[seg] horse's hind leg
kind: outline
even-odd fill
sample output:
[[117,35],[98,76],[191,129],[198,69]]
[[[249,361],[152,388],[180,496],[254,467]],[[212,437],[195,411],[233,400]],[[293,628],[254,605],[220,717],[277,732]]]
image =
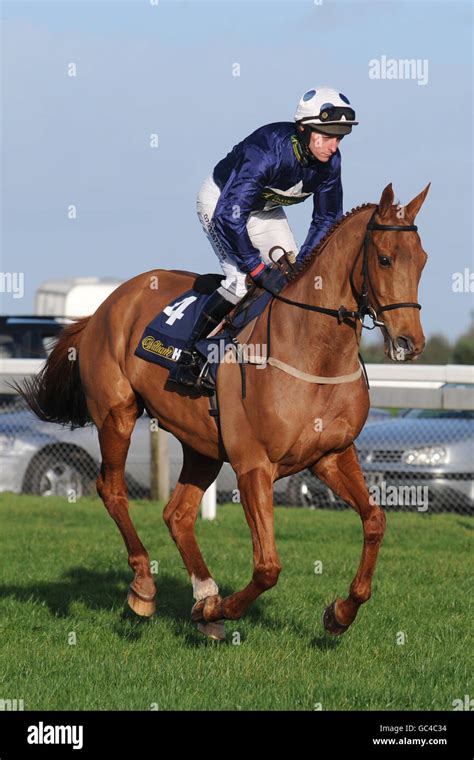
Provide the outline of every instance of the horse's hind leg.
[[138,536],[129,514],[128,494],[125,479],[125,465],[131,437],[136,420],[140,413],[135,395],[121,402],[110,409],[99,429],[99,439],[102,456],[101,470],[97,480],[97,490],[109,513],[116,523],[124,539],[128,553],[128,562],[135,575],[128,594],[128,603],[136,614],[148,617],[154,613],[156,589],[150,571],[148,555]]
[[384,512],[370,497],[357,456],[354,444],[341,453],[333,453],[322,458],[312,469],[317,476],[357,511],[362,521],[364,540],[362,555],[358,569],[350,588],[349,596],[346,600],[336,599],[325,611],[323,621],[327,631],[335,635],[343,634],[355,618],[360,606],[370,598],[372,579],[376,564],[379,549],[383,538],[386,520]]
[[[169,501],[164,510],[163,517],[182,557],[192,581],[194,598],[197,602],[210,596],[217,596],[218,588],[210,573],[203,558],[195,536],[195,524],[203,494],[216,478],[222,465],[222,461],[214,460],[200,454],[183,444],[183,466],[179,480]],[[224,625],[222,621],[211,623],[198,622],[198,629],[210,638],[221,639],[225,637]]]

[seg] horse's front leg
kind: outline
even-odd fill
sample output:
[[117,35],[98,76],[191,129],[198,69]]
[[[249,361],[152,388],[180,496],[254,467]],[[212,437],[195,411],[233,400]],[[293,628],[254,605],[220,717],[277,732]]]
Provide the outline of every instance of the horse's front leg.
[[379,549],[384,533],[386,520],[384,511],[377,505],[369,494],[354,446],[352,445],[342,453],[333,453],[324,457],[312,468],[312,472],[358,512],[362,521],[364,538],[364,542],[361,560],[355,577],[350,588],[349,597],[345,600],[338,598],[325,610],[323,621],[326,629],[330,634],[338,635],[345,632],[355,618],[360,606],[370,598],[372,579]]
[[246,611],[252,602],[263,592],[274,586],[277,582],[281,567],[275,543],[274,529],[272,477],[269,467],[264,465],[238,475],[238,484],[241,500],[252,536],[254,569],[251,581],[244,589],[223,599],[216,595],[197,602],[192,609],[192,620],[209,622],[221,619],[239,619]]

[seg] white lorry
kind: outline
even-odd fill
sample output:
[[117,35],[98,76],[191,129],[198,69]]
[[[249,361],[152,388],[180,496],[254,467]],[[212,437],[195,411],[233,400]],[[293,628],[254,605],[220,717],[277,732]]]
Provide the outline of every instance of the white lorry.
[[72,318],[87,316],[93,314],[101,303],[123,282],[114,278],[101,278],[92,276],[90,277],[81,277],[53,280],[49,280],[39,287],[36,294],[35,313],[36,315]]

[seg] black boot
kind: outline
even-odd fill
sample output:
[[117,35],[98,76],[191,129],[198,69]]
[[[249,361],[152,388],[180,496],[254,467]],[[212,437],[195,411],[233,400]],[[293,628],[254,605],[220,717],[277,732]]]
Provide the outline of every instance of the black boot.
[[201,368],[198,356],[194,350],[196,342],[211,332],[234,307],[236,305],[226,299],[216,290],[212,294],[209,298],[203,310],[198,317],[191,334],[182,351],[179,359],[175,366],[170,370],[169,377],[170,381],[192,387],[196,386]]

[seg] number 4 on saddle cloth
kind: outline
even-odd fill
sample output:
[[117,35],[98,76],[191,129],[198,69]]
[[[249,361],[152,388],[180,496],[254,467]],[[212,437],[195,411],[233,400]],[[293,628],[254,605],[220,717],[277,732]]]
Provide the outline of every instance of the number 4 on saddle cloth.
[[[175,366],[201,312],[212,294],[219,286],[224,276],[215,274],[207,274],[197,277],[191,290],[184,292],[167,305],[152,321],[146,328],[134,353],[139,357],[169,369]],[[236,337],[241,330],[264,310],[272,295],[266,291],[258,291],[255,295],[248,294],[225,321],[223,328],[214,337],[199,339],[195,345],[196,365],[196,380],[195,389],[209,396],[214,392],[219,366],[228,345],[236,346]]]

